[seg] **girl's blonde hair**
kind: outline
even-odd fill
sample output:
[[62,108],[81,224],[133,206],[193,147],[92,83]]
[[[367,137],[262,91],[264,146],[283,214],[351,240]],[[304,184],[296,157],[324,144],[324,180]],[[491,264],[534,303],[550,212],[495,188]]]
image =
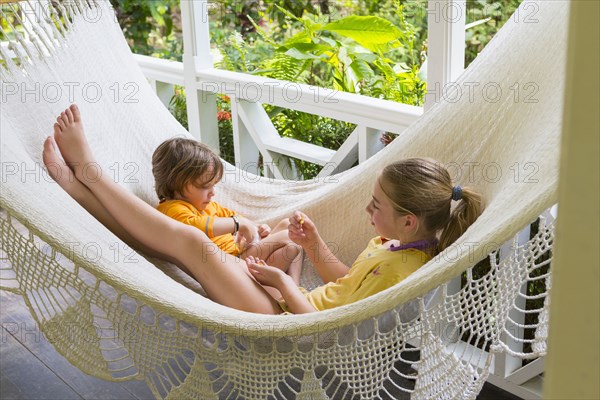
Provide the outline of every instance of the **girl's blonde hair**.
[[[396,212],[401,215],[412,214],[419,218],[420,224],[419,229],[423,228],[427,231],[441,232],[436,252],[440,252],[458,239],[479,216],[483,210],[482,197],[477,193],[468,187],[454,189],[450,175],[445,167],[433,160],[421,158],[412,158],[393,163],[385,167],[378,179],[379,185],[392,204]],[[454,194],[462,190],[461,198],[451,213],[451,202]]]
[[183,138],[173,138],[167,140],[158,146],[152,157],[152,171],[155,181],[155,190],[161,202],[165,200],[175,198],[176,194],[182,194],[185,187],[189,184],[199,185],[198,180],[203,184],[220,180],[223,174],[223,166],[217,154],[203,144],[195,140]]

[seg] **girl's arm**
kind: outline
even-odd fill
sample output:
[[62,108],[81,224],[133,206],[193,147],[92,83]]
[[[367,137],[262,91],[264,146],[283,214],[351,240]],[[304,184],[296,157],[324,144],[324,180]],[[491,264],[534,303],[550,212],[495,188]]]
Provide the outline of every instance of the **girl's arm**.
[[320,236],[314,223],[303,213],[296,211],[290,219],[290,223],[288,230],[290,239],[301,246],[317,270],[324,283],[333,282],[349,273],[350,268],[340,261],[329,248]]
[[307,255],[317,270],[324,283],[333,282],[349,273],[350,268],[343,263],[336,257],[323,240],[319,237],[317,242],[312,245],[308,249],[304,248]]
[[290,311],[294,314],[312,313],[317,311],[307,299],[306,297],[300,290],[296,285],[291,276],[287,275],[284,275],[285,279],[284,283],[278,288],[282,295]]
[[280,269],[267,265],[264,261],[254,257],[248,257],[246,261],[248,269],[251,274],[260,284],[278,289],[282,295],[290,311],[295,314],[311,313],[317,311],[307,299],[296,285],[291,276],[287,275]]

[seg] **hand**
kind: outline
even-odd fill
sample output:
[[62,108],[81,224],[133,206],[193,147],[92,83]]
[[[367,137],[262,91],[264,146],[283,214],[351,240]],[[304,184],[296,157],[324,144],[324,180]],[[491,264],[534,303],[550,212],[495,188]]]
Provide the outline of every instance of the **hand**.
[[258,233],[260,238],[263,239],[268,236],[271,232],[271,228],[269,225],[265,224],[262,224],[258,225]]
[[241,217],[239,223],[239,230],[236,237],[236,243],[241,243],[244,238],[247,245],[249,245],[260,241],[260,237],[256,225],[251,221],[247,218]]
[[282,287],[285,281],[288,276],[280,269],[268,265],[261,259],[250,256],[251,257],[246,258],[247,267],[252,276],[262,285],[277,288]]
[[293,215],[289,219],[290,224],[288,227],[288,235],[290,240],[306,249],[314,245],[319,241],[320,237],[315,224],[303,213],[299,211],[295,211]]

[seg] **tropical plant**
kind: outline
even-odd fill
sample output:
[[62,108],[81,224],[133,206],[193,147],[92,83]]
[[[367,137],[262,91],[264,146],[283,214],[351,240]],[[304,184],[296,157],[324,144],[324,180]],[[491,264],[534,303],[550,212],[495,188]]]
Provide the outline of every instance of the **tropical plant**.
[[[468,66],[484,48],[498,31],[521,4],[522,0],[507,0],[491,1],[478,0],[474,1],[467,1],[466,23],[471,23],[480,20],[488,19],[485,23],[478,25],[466,31],[465,65]],[[534,17],[536,4],[532,3],[532,8],[522,15],[514,16],[524,20],[530,17]]]
[[[242,37],[236,36],[229,41],[232,45],[226,51],[220,66],[229,69],[250,71],[245,62],[257,47],[262,57],[269,48],[273,55],[262,62],[253,73],[278,79],[307,83],[352,93],[358,93],[416,105],[422,104],[425,92],[425,83],[421,80],[419,72],[422,61],[420,49],[415,49],[415,30],[403,17],[399,18],[401,28],[382,18],[371,16],[348,16],[336,21],[328,22],[328,16],[309,14],[299,18],[284,10],[280,10],[290,19],[300,24],[303,28],[281,43],[274,42],[258,24],[255,28],[262,39],[251,44],[246,43]],[[402,6],[398,6],[397,13],[402,16]]]
[[133,52],[156,57],[180,61],[182,60],[183,46],[180,17],[179,0],[144,1],[130,0],[111,0],[112,5],[116,12],[117,18],[122,28],[124,34]]

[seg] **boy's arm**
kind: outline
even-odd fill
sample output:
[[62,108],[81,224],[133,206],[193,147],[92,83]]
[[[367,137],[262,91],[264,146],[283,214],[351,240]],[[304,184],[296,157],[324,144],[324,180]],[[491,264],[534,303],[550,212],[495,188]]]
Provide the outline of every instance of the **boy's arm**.
[[[215,216],[213,226],[213,231],[215,236],[218,236],[230,233],[234,234],[237,233],[239,237],[245,238],[248,243],[252,243],[260,239],[258,228],[254,222],[238,214],[234,211],[224,207],[214,201],[212,204],[215,209]],[[238,225],[236,230],[236,223],[233,216],[237,216]]]
[[[207,215],[199,215],[191,208],[182,203],[178,203],[159,207],[159,211],[176,220],[195,227],[206,233],[209,238],[213,238],[219,236],[230,233],[234,233],[235,227],[235,222],[232,217],[235,213],[217,205],[217,216]],[[253,222],[243,217],[238,217],[239,221],[239,234],[243,237],[250,243],[258,236],[257,229]]]
[[233,234],[235,229],[235,223],[233,217],[214,217],[213,228],[212,228],[214,236],[219,236],[224,235],[229,233]]
[[204,232],[210,238],[216,236],[213,231],[214,217],[206,215],[198,215],[191,207],[186,205],[182,202],[178,203],[158,206],[158,210],[170,217],[187,225],[193,226]]
[[258,241],[260,238],[256,224],[247,218],[238,216],[238,231],[235,233],[235,221],[233,217],[213,217],[214,220],[212,229],[214,236],[218,236],[230,233],[232,234],[237,233],[241,237],[245,238],[248,243],[252,243]]

